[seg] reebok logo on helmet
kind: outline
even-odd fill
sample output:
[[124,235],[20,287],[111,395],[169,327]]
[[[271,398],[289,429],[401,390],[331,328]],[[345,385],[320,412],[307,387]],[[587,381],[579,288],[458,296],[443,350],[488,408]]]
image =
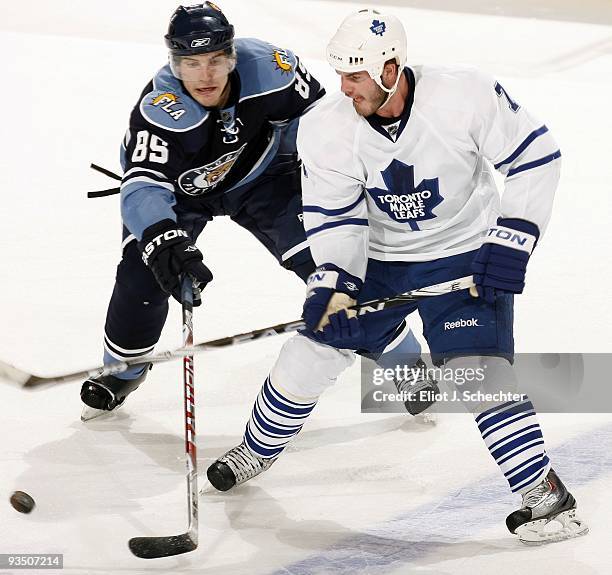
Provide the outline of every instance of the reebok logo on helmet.
[[206,46],[210,44],[210,38],[199,38],[201,39],[196,39],[192,40],[191,45],[192,48],[194,48]]

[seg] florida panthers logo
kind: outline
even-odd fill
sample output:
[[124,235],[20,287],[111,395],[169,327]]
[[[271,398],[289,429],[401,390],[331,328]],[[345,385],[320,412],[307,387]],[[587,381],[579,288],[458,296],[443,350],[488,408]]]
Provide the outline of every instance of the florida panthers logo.
[[246,146],[246,143],[242,147],[235,151],[225,154],[216,160],[201,167],[190,170],[182,174],[178,179],[179,186],[184,193],[191,196],[199,196],[215,188],[227,175]]
[[286,50],[276,49],[273,53],[273,61],[276,65],[276,69],[281,71],[282,74],[289,74],[293,69],[289,55]]
[[419,230],[419,221],[432,219],[436,217],[432,210],[444,200],[439,191],[438,178],[424,179],[415,188],[414,181],[414,166],[407,165],[398,160],[394,159],[391,163],[381,174],[387,190],[376,188],[367,188],[367,192],[374,201],[377,207],[396,222],[407,223],[412,230]]

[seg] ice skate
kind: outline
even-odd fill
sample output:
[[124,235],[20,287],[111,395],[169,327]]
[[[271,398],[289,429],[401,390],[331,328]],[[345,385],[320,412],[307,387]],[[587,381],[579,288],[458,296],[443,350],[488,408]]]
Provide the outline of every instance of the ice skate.
[[433,413],[422,414],[422,413],[435,403],[436,397],[439,393],[438,383],[427,374],[428,368],[426,363],[420,358],[409,371],[407,377],[402,379],[397,378],[393,381],[399,393],[406,397],[404,404],[408,412],[412,415],[418,417],[419,423],[435,424],[437,419]]
[[275,459],[264,459],[255,454],[243,442],[228,451],[208,467],[207,474],[208,479],[214,488],[220,491],[227,491],[238,485],[242,484],[265,471],[274,463]]
[[576,500],[551,468],[544,481],[523,495],[522,508],[510,514],[506,520],[506,524],[511,533],[517,534],[521,542],[530,545],[537,545],[545,543],[558,541],[583,535],[588,532],[588,526],[576,516]]
[[81,421],[89,421],[120,408],[128,395],[139,387],[139,386],[146,378],[151,365],[145,367],[141,374],[134,379],[128,380],[120,379],[111,375],[91,377],[83,383],[80,394],[81,399],[84,404],[83,410],[81,416]]

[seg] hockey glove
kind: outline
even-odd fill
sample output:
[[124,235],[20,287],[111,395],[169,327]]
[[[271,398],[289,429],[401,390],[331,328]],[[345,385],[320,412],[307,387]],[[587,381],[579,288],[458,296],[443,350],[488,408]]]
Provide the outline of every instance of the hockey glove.
[[497,226],[490,228],[482,245],[478,251],[472,264],[472,270],[478,296],[482,298],[489,303],[493,303],[497,295],[501,293],[522,293],[525,283],[526,266],[531,253],[537,242],[539,235],[539,230],[536,224],[521,219],[505,218],[498,218]]
[[156,223],[145,229],[139,245],[144,263],[148,266],[160,286],[165,293],[170,294],[181,304],[181,296],[180,275],[189,274],[193,281],[193,306],[201,305],[201,290],[213,279],[212,272],[202,263],[203,259],[202,254],[194,244],[188,234],[183,230],[178,228],[176,222],[168,219]]
[[314,332],[321,332],[316,334],[320,340],[331,345],[338,344],[344,339],[343,346],[351,347],[347,340],[359,337],[360,333],[359,323],[354,312],[347,312],[346,308],[354,305],[363,282],[358,278],[349,274],[333,264],[324,264],[316,269],[308,278],[306,299],[303,308],[303,316],[306,326]]

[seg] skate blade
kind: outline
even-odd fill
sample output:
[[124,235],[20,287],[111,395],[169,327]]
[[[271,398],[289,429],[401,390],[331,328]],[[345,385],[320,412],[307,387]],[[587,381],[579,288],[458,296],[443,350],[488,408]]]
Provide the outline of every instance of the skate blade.
[[576,509],[570,509],[550,519],[542,519],[529,522],[517,528],[515,532],[518,536],[520,541],[524,544],[533,546],[560,541],[588,534],[589,528],[580,518],[576,517]]
[[103,410],[92,408],[88,406],[84,406],[80,418],[82,422],[87,422],[105,415],[106,414],[110,414],[111,412]]
[[200,479],[200,483],[201,487],[198,493],[203,496],[209,494],[225,494],[228,492],[221,492],[215,489],[205,476]]
[[106,410],[102,410],[94,408],[84,405],[81,415],[81,422],[87,422],[93,420],[93,419],[106,418],[105,416],[110,416],[116,413],[116,411],[122,407],[123,403],[122,403],[110,411]]

